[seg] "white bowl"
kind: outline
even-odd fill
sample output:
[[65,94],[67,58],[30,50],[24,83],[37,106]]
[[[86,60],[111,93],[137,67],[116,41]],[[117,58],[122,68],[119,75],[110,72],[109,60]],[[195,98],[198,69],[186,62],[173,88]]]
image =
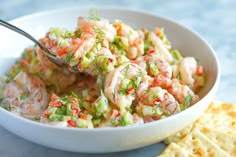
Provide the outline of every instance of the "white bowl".
[[[99,16],[113,20],[120,19],[133,27],[139,28],[144,27],[152,29],[156,26],[164,27],[166,33],[174,48],[178,49],[182,52],[184,56],[192,56],[198,59],[205,69],[206,73],[206,86],[199,92],[201,99],[195,105],[177,114],[162,120],[137,126],[133,126],[114,128],[82,129],[78,128],[64,128],[54,127],[29,120],[15,115],[9,112],[4,109],[0,108],[0,124],[13,133],[30,141],[46,146],[62,150],[77,152],[87,152],[91,153],[100,152],[113,152],[133,149],[149,145],[158,142],[175,133],[186,126],[191,123],[202,114],[214,97],[219,81],[220,72],[219,63],[214,52],[207,42],[194,32],[179,24],[170,20],[151,14],[138,11],[134,11],[123,9],[108,8],[104,9],[98,9]],[[30,33],[37,38],[42,37],[50,27],[58,27],[75,28],[76,24],[76,20],[78,16],[89,16],[89,9],[84,9],[74,8],[68,9],[45,12],[27,16],[10,21],[15,25]],[[11,64],[19,57],[23,49],[32,43],[23,37],[15,33],[4,28],[0,27],[0,76],[4,75],[5,72],[10,69]]]

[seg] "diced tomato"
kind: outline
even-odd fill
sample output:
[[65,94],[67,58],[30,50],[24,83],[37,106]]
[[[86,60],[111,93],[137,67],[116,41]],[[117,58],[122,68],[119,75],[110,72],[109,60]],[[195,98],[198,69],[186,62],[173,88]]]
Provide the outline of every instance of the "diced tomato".
[[87,115],[81,112],[80,111],[79,115],[81,119],[85,119],[86,120],[87,119]]
[[197,76],[202,75],[203,75],[203,66],[197,66],[196,71],[196,75],[199,75]]
[[53,107],[57,107],[58,108],[62,106],[62,103],[59,101],[55,101],[57,102],[52,102],[50,106]]
[[26,57],[25,60],[27,63],[30,63],[31,59],[30,57]]
[[163,101],[159,98],[155,99],[153,102],[154,106],[157,104],[155,103],[159,103]]
[[19,66],[26,66],[26,62],[25,61],[21,61],[19,64]]
[[159,120],[160,118],[160,116],[152,116],[152,119],[155,120]]
[[46,38],[43,38],[39,39],[40,44],[44,45],[46,41]]
[[55,93],[52,93],[50,99],[51,101],[55,101],[58,97]]
[[118,112],[116,116],[117,117],[119,117],[121,115],[119,111]]
[[159,77],[155,77],[153,81],[153,82],[152,86],[156,87],[161,85],[161,81]]
[[50,114],[48,113],[44,113],[43,116],[47,118],[49,118]]
[[111,119],[112,119],[116,117],[119,117],[120,116],[120,112],[118,110],[114,109],[112,110]]
[[74,121],[70,120],[67,121],[68,126],[72,127],[76,127],[76,123]]
[[108,59],[106,63],[107,65],[112,62],[113,62],[113,59],[109,58]]
[[128,94],[132,93],[134,91],[134,87],[132,86],[128,88],[127,91]]
[[66,54],[68,50],[68,47],[61,47],[59,48],[58,48],[56,53],[57,53],[58,56],[62,56]]
[[73,103],[71,106],[71,109],[76,111],[76,114],[80,113],[79,112],[78,106],[77,108]]
[[151,51],[150,49],[147,53],[147,55],[150,55],[154,53],[155,51],[153,48]]
[[155,26],[154,33],[158,36],[160,36],[161,32],[160,28],[156,27]]

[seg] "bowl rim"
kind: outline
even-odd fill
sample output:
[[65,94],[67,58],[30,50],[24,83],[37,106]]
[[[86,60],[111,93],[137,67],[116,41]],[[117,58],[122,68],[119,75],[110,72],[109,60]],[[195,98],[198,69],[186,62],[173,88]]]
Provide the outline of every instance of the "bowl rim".
[[[208,93],[203,96],[199,101],[190,107],[176,114],[170,116],[166,118],[160,120],[142,124],[138,125],[127,126],[115,127],[90,128],[73,128],[67,127],[53,126],[28,119],[24,117],[20,116],[8,111],[0,106],[0,111],[4,112],[10,116],[12,116],[17,119],[21,120],[22,122],[31,124],[39,127],[43,127],[47,129],[53,129],[65,131],[80,132],[80,131],[85,132],[106,132],[113,131],[111,132],[117,131],[117,132],[130,130],[131,129],[139,129],[148,128],[152,126],[153,125],[158,125],[163,123],[167,123],[167,121],[171,121],[176,117],[180,116],[195,106],[196,106],[207,97],[214,91],[217,89],[220,81],[221,72],[220,67],[220,63],[218,58],[215,52],[210,44],[198,33],[194,30],[170,18],[146,11],[139,9],[132,9],[124,7],[115,7],[108,6],[104,7],[98,7],[94,8],[100,11],[119,11],[130,12],[140,14],[142,14],[146,16],[151,16],[155,18],[158,18],[164,21],[178,26],[182,28],[191,33],[204,43],[209,49],[212,55],[214,60],[216,63],[216,77],[211,88],[210,88]],[[23,20],[23,21],[28,19],[46,15],[64,12],[80,10],[83,11],[88,11],[92,8],[88,7],[66,7],[68,8],[64,8],[48,10],[41,11],[15,18],[9,21],[9,23],[13,23],[11,24],[17,23]]]

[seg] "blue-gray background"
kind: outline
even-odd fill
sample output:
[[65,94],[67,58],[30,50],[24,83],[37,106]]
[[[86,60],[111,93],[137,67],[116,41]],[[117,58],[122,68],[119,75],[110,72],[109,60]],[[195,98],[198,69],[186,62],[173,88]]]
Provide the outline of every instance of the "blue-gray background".
[[[86,0],[9,0],[0,0],[0,18],[8,21],[21,16],[38,12],[40,11],[72,7],[86,7],[91,8],[112,6],[113,7],[122,7],[136,9],[146,11],[172,19],[185,25],[196,31],[210,43],[214,49],[220,61],[222,73],[220,85],[217,93],[215,99],[223,101],[232,102],[236,103],[236,97],[235,93],[236,83],[236,75],[235,71],[236,67],[236,0]],[[20,138],[10,133],[0,126],[0,157],[25,157],[29,156],[40,157],[71,157],[90,156],[95,157],[102,156],[109,157],[107,156],[144,157],[155,157],[164,147],[163,143],[156,144],[143,148],[131,151],[108,154],[96,154],[92,155],[59,151],[34,144]]]

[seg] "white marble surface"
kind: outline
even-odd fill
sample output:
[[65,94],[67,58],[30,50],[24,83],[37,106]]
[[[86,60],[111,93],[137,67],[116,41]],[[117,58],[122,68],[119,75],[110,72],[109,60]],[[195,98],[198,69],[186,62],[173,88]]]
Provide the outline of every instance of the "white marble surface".
[[[4,20],[10,20],[25,15],[41,11],[69,7],[93,7],[91,8],[107,6],[123,7],[142,10],[167,17],[175,20],[195,30],[201,35],[213,46],[220,61],[222,72],[220,85],[217,93],[215,99],[223,101],[232,102],[236,103],[235,89],[236,87],[236,75],[235,71],[236,65],[236,1],[232,0],[203,0],[205,1],[195,0],[190,1],[188,0],[145,0],[141,1],[135,0],[91,0],[89,1],[81,0],[5,0],[0,0],[0,18]],[[107,157],[112,156],[121,156],[128,157],[137,156],[154,157],[165,147],[162,143],[155,144],[147,147],[131,151],[117,153],[103,154],[86,154],[65,152],[52,149],[31,143],[9,132],[0,126],[0,157],[25,157],[29,156],[40,157],[94,157],[103,156]]]

